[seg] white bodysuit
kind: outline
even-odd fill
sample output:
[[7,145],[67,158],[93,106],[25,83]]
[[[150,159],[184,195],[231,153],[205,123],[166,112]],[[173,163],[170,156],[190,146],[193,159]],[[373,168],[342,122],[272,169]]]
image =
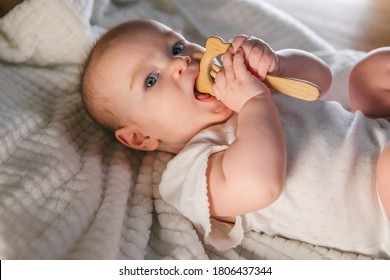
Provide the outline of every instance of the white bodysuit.
[[390,140],[390,123],[382,119],[375,120],[364,117],[360,112],[353,114],[345,110],[337,102],[307,102],[280,95],[274,95],[273,98],[278,108],[285,133],[287,149],[287,176],[284,189],[280,197],[268,207],[236,217],[235,224],[220,222],[210,217],[207,190],[206,170],[209,156],[213,153],[227,149],[235,139],[237,114],[223,125],[215,126],[201,131],[188,143],[184,149],[169,162],[161,180],[160,191],[162,198],[175,207],[189,219],[203,236],[206,242],[219,250],[225,250],[241,243],[244,233],[251,230],[298,240],[314,244],[362,254],[377,258],[390,258],[390,224],[377,193],[375,182],[375,167],[379,154]]

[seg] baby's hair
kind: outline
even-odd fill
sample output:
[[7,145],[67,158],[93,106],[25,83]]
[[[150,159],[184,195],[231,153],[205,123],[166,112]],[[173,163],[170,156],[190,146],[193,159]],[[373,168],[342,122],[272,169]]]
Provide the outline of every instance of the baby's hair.
[[108,94],[104,93],[98,92],[94,86],[91,80],[92,70],[94,66],[94,60],[98,59],[101,55],[105,48],[101,49],[102,40],[104,36],[96,41],[89,51],[88,55],[83,65],[80,78],[80,90],[84,107],[87,112],[92,119],[98,124],[110,132],[114,132],[117,128],[117,120],[112,111],[110,99],[108,98]]
[[81,72],[80,83],[80,89],[84,106],[88,113],[94,121],[109,131],[113,132],[122,126],[116,114],[114,114],[113,101],[117,96],[112,92],[102,92],[95,88],[92,81],[93,71],[100,57],[111,47],[119,43],[122,39],[127,38],[133,34],[134,28],[135,26],[146,25],[152,21],[145,19],[140,19],[136,20],[132,20],[122,23],[111,29],[100,37],[91,48],[86,59]]
[[114,132],[116,129],[116,119],[112,112],[109,99],[106,94],[97,92],[91,82],[90,72],[92,67],[93,67],[92,58],[95,54],[94,52],[97,44],[95,43],[91,49],[81,71],[80,84],[80,90],[84,107],[87,112],[92,119],[98,124],[110,132]]
[[97,123],[112,133],[121,126],[118,119],[113,112],[112,104],[112,100],[116,98],[114,93],[99,92],[94,86],[91,80],[93,75],[92,73],[97,61],[101,57],[104,52],[121,40],[124,36],[128,35],[136,21],[127,21],[111,29],[100,37],[91,48],[86,59],[81,72],[80,83],[80,89],[84,106],[84,107],[92,119]]

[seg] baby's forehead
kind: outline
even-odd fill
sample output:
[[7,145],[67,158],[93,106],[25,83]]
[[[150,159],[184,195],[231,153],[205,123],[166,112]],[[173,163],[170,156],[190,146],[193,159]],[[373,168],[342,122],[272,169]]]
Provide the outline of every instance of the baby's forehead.
[[123,63],[124,61],[137,63],[135,62],[141,54],[148,52],[147,48],[152,48],[154,52],[159,46],[163,47],[162,40],[173,37],[182,36],[170,28],[158,22],[135,22],[123,27],[118,30],[114,30],[105,38],[101,38],[104,40],[101,45],[97,48],[97,52],[94,58],[94,73],[104,75],[113,70],[114,66],[124,66],[129,67],[134,63]]
[[137,29],[131,31],[125,35],[123,39],[132,41],[135,43],[145,40],[152,41],[156,41],[169,38],[173,36],[177,36],[176,32],[174,31],[170,28],[162,24],[156,24],[142,26]]
[[141,22],[130,25],[128,29],[124,31],[130,35],[140,35],[153,34],[154,36],[163,35],[165,34],[173,31],[171,28],[159,22],[151,21],[141,21]]

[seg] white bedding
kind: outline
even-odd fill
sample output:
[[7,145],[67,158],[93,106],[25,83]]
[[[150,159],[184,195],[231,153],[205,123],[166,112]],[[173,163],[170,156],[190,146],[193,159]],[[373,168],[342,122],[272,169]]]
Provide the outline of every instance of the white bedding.
[[241,246],[226,252],[218,252],[203,244],[190,222],[159,198],[158,186],[161,174],[171,155],[162,152],[144,153],[126,149],[90,121],[82,107],[78,89],[78,76],[79,66],[94,38],[108,27],[125,20],[135,18],[153,18],[182,31],[190,39],[203,44],[208,35],[218,35],[228,40],[241,32],[263,38],[275,49],[290,47],[316,52],[330,64],[336,79],[326,99],[338,99],[347,109],[346,80],[350,67],[363,53],[351,50],[338,51],[302,24],[273,7],[260,1],[217,0],[213,1],[171,0],[140,1],[134,0],[111,1],[107,0],[26,0],[0,20],[0,259],[353,259],[366,257],[287,239],[253,232],[247,234]]

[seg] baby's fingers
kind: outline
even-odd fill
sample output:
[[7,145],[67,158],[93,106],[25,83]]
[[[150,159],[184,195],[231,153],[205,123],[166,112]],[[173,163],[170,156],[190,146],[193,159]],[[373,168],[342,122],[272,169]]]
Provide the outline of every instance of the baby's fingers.
[[235,74],[238,79],[243,80],[249,73],[245,64],[245,62],[244,53],[242,49],[239,49],[234,56],[233,63],[233,67]]
[[219,89],[217,84],[216,83],[212,85],[212,88],[213,94],[217,99],[218,100],[222,99],[221,98],[221,90]]
[[276,53],[275,53],[268,47],[267,46],[264,50],[262,57],[259,57],[258,61],[253,60],[255,61],[253,62],[257,64],[257,73],[263,81],[268,73],[272,73],[275,69],[277,64],[278,59]]
[[214,82],[218,84],[219,87],[223,88],[226,84],[225,69],[223,68],[218,72],[216,74],[214,80]]
[[227,80],[229,81],[235,78],[235,76],[233,66],[233,57],[231,52],[229,51],[227,51],[223,56],[223,62],[225,75]]
[[241,47],[243,43],[249,39],[249,36],[245,35],[246,34],[242,34],[237,36],[233,39],[232,44],[233,52],[237,52],[237,50]]

